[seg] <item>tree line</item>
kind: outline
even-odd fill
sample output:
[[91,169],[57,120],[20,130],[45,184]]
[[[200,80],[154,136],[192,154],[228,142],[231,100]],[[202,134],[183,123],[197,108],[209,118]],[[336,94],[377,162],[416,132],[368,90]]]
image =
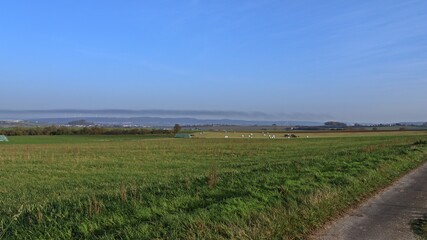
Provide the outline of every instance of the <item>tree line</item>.
[[19,127],[0,129],[0,135],[13,136],[38,135],[147,135],[162,134],[166,135],[175,133],[176,129],[169,130],[167,129],[157,129],[135,128],[109,128],[96,126],[90,127],[76,127],[54,126],[49,126],[45,127]]

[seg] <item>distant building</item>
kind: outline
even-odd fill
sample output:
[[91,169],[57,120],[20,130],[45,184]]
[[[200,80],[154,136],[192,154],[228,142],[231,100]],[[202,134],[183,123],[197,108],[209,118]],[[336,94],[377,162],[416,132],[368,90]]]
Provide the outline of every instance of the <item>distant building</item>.
[[179,134],[175,134],[175,138],[191,138],[194,136],[192,134],[178,133]]
[[2,135],[0,135],[0,142],[7,142],[8,140],[6,136]]

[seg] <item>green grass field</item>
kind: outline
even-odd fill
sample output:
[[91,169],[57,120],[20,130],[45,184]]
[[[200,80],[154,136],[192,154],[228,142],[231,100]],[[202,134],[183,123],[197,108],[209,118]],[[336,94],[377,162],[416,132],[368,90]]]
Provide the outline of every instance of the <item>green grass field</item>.
[[381,136],[413,136],[417,135],[424,136],[426,135],[426,131],[388,131],[378,132],[372,131],[348,132],[342,131],[344,132],[336,131],[337,132],[329,131],[300,131],[278,132],[259,131],[247,132],[221,131],[211,132],[200,132],[194,133],[194,138],[220,138],[225,139],[226,135],[229,138],[248,139],[251,134],[252,139],[270,139],[270,136],[274,135],[276,139],[288,139],[283,136],[286,134],[294,134],[300,138],[308,138],[345,137],[358,137]]
[[241,133],[236,133],[236,138],[224,139],[223,133],[212,133],[196,139],[146,138],[135,136],[58,136],[10,137],[8,143],[0,143],[0,239],[68,239],[72,238],[91,239],[154,239],[300,239],[338,214],[393,181],[406,172],[427,160],[427,132],[395,132],[364,135],[339,134],[293,139],[238,138]]

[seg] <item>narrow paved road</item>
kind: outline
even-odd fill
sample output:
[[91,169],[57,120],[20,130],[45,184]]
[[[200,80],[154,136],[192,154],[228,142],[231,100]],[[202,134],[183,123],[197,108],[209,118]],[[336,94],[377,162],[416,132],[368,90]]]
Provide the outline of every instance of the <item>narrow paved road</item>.
[[427,163],[402,178],[397,182],[346,215],[312,236],[313,239],[332,240],[344,239],[347,240],[357,239],[382,240],[403,240],[420,239],[413,232],[411,228],[411,221],[421,218],[427,213]]

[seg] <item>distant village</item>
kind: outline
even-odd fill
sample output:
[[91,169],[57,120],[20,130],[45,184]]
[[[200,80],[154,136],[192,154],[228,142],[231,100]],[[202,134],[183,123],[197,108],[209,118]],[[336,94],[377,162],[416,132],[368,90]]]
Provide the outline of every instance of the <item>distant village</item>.
[[[411,122],[389,123],[347,123],[335,121],[327,121],[322,124],[312,125],[281,125],[277,124],[265,125],[260,125],[256,124],[250,125],[226,124],[214,123],[216,124],[191,124],[179,123],[183,130],[266,130],[274,131],[307,130],[313,131],[320,130],[403,130],[422,130],[427,129],[427,122]],[[141,124],[140,122],[126,121],[109,123],[107,122],[95,122],[82,119],[67,122],[50,120],[45,122],[41,121],[15,120],[0,120],[0,128],[17,127],[36,127],[57,126],[75,128],[106,127],[115,128],[154,128],[166,130],[171,130],[176,123],[171,120],[169,122],[156,124]]]

